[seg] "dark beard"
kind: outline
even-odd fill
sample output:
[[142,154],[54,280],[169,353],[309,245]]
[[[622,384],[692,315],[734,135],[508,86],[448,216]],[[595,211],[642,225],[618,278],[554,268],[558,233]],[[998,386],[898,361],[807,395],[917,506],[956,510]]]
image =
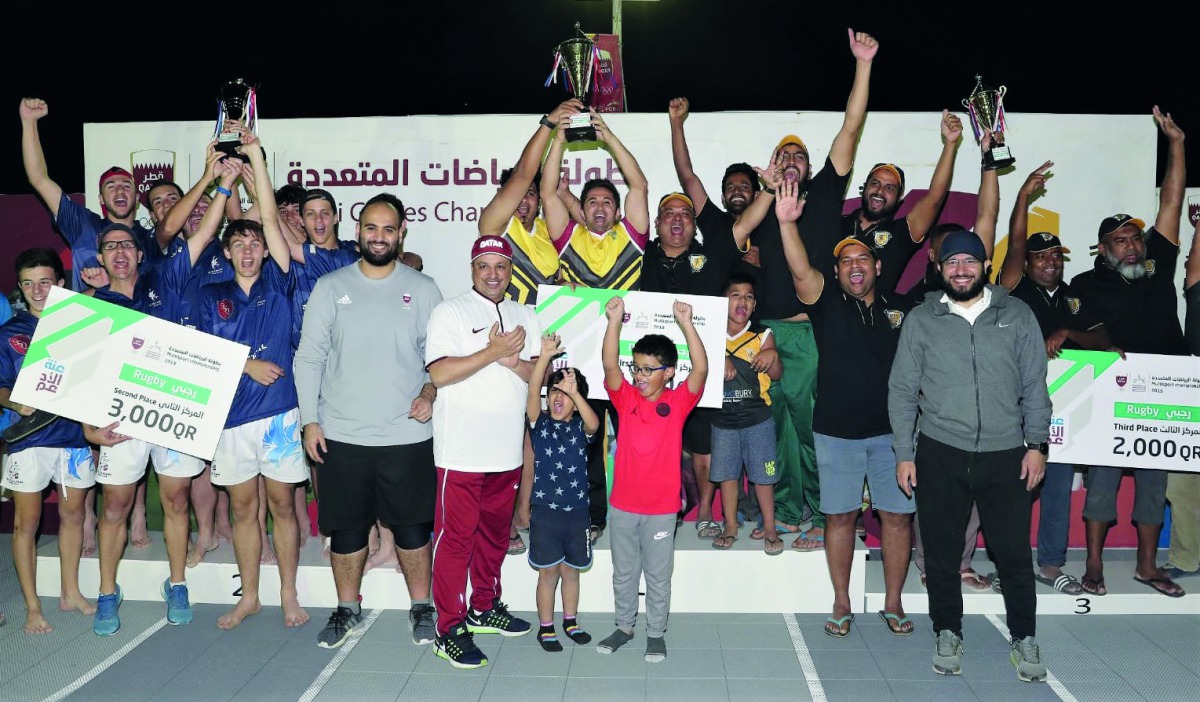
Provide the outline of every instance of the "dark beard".
[[370,265],[380,267],[384,266],[396,259],[398,255],[398,246],[389,247],[382,255],[376,255],[371,252],[368,246],[362,246],[360,252],[361,258]]
[[860,213],[865,220],[873,224],[892,218],[898,209],[899,204],[898,202],[886,208],[878,213],[871,212],[868,207],[864,206],[860,209]]
[[960,292],[954,288],[950,282],[945,278],[942,279],[942,289],[951,300],[958,302],[964,302],[972,300],[982,292],[987,282],[986,277],[981,274],[974,284],[965,291]]

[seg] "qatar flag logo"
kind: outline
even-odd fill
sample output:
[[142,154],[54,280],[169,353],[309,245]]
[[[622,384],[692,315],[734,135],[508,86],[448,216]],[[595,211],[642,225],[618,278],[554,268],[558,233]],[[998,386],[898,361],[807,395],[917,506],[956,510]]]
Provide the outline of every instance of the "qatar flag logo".
[[173,151],[157,149],[148,149],[134,152],[130,154],[130,164],[140,204],[149,210],[149,204],[147,198],[149,191],[160,181],[174,181],[175,177],[174,172],[176,155]]
[[1119,387],[1124,388],[1128,381],[1128,376],[1124,375],[1119,375],[1115,377],[1116,383]]
[[222,320],[228,320],[233,312],[233,306],[231,301],[227,299],[221,299],[217,305],[217,310],[218,314]]
[[140,350],[144,344],[144,339],[139,337],[133,337],[131,342],[134,350]]

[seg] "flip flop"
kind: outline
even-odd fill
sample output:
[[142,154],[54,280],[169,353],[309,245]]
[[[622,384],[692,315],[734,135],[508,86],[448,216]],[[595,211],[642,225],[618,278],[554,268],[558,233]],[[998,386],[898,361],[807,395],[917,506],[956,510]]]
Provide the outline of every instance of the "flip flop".
[[[809,552],[824,549],[824,535],[810,536],[805,532],[793,541],[791,545],[792,550],[800,552]],[[804,541],[808,541],[818,544],[814,546],[797,546]]]
[[[827,618],[824,632],[828,635],[835,638],[845,638],[850,632],[851,625],[854,620],[854,614],[848,614],[840,618],[836,619],[831,616]],[[834,630],[829,627],[830,624],[834,625]],[[844,631],[841,629],[845,627]]]
[[1164,588],[1170,585],[1175,585],[1178,589],[1178,585],[1168,578],[1140,578],[1135,575],[1133,579],[1137,582],[1141,583],[1155,590],[1159,593],[1168,597],[1175,598],[1183,597],[1186,593],[1181,587],[1175,593]]
[[1075,577],[1067,574],[1060,575],[1055,578],[1051,578],[1044,576],[1039,572],[1035,572],[1035,578],[1037,581],[1047,585],[1060,592],[1070,595],[1078,595],[1084,592],[1082,586]]
[[1083,592],[1094,596],[1103,596],[1107,595],[1107,591],[1103,577],[1097,578],[1092,578],[1086,575],[1080,581]]
[[713,520],[699,520],[696,524],[697,536],[702,539],[711,539],[720,536],[723,531],[723,525]]
[[960,581],[970,589],[977,591],[982,591],[987,590],[991,587],[991,583],[988,578],[979,574],[973,569],[969,569],[965,571],[960,571]]
[[[891,634],[898,636],[907,636],[912,634],[915,629],[915,627],[909,617],[887,612],[881,609],[878,613],[885,623]],[[904,628],[906,624],[910,626],[906,631]],[[895,626],[892,625],[895,621]]]
[[776,537],[777,538],[765,539],[764,544],[764,552],[769,556],[776,556],[781,554],[784,549],[782,540]]
[[762,541],[765,537],[765,533],[764,529],[760,526],[753,529],[750,534],[750,539],[758,541]]
[[1175,580],[1181,578],[1193,577],[1200,576],[1200,570],[1192,571],[1187,571],[1169,564],[1164,566],[1160,569],[1172,580]]
[[518,555],[523,554],[527,551],[527,547],[519,533],[518,534],[509,538],[507,550],[507,555]]
[[720,550],[727,550],[731,548],[738,538],[736,535],[718,535],[712,542],[712,548]]

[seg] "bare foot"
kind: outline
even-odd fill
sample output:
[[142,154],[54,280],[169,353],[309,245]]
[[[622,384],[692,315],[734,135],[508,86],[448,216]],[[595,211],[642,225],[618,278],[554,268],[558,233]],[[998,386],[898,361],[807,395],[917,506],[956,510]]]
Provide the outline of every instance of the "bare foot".
[[77,611],[84,615],[89,616],[94,615],[96,611],[95,605],[85,598],[79,592],[74,594],[61,596],[58,605],[58,610],[66,612],[73,611]]
[[86,509],[83,530],[83,540],[82,544],[81,557],[91,557],[97,555],[97,521],[95,516],[90,511]]
[[326,561],[330,560],[330,548],[331,542],[330,537],[326,536],[322,536],[322,541],[323,545],[322,556]]
[[303,518],[298,517],[297,519],[299,530],[299,546],[302,550],[311,536],[311,522],[306,513]]
[[374,568],[386,566],[398,566],[398,560],[394,549],[381,549],[368,557],[364,567],[364,573]]
[[302,626],[309,621],[309,615],[299,604],[295,597],[287,597],[282,600],[282,606],[286,628],[293,628]]
[[225,614],[218,618],[217,625],[220,628],[226,630],[232,629],[239,625],[246,617],[257,614],[261,610],[261,606],[257,597],[250,598],[244,595],[239,601],[235,607]]
[[218,539],[232,544],[233,542],[232,526],[227,520],[223,521],[218,517],[214,529]]
[[144,549],[150,546],[152,542],[148,534],[145,520],[138,521],[135,519],[130,528],[129,537],[130,544],[137,549]]
[[198,548],[199,539],[196,541],[189,540],[188,552],[186,562],[186,567],[193,568],[203,562],[205,555],[219,547],[219,539],[214,535],[208,540],[206,548]]
[[380,545],[380,536],[378,526],[372,526],[369,537],[368,550],[368,557],[375,555],[379,551]]
[[26,622],[24,628],[24,634],[47,634],[53,631],[52,627],[46,620],[40,611],[32,611],[27,613]]
[[266,534],[262,534],[262,548],[261,552],[260,563],[264,565],[273,565],[277,563],[277,559],[271,543]]

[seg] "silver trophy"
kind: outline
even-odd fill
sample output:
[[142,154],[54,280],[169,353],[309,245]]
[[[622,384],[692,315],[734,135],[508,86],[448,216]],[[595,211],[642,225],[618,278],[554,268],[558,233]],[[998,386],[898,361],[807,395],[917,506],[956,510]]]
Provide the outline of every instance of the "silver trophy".
[[968,113],[977,142],[981,143],[985,130],[990,130],[993,134],[993,142],[990,150],[982,155],[982,166],[984,170],[997,170],[1015,164],[1015,159],[1004,142],[1004,135],[1006,124],[1003,100],[1006,94],[1006,86],[1001,86],[997,89],[984,88],[981,77],[977,73],[975,87],[970,96],[962,102]]
[[222,86],[218,98],[219,112],[214,135],[217,141],[216,150],[230,157],[249,162],[248,158],[236,150],[241,143],[239,133],[231,129],[233,121],[237,121],[252,132],[257,133],[257,108],[256,89],[239,78]]
[[[556,71],[561,67],[564,75],[564,80],[573,96],[581,101],[585,107],[590,105],[592,95],[596,89],[595,80],[599,66],[599,57],[595,43],[580,30],[580,24],[575,23],[576,36],[559,44],[555,49],[555,61],[548,84],[554,80]],[[583,141],[596,141],[596,132],[591,123],[590,114],[586,110],[570,116],[570,123],[566,131],[566,138],[568,142]]]

